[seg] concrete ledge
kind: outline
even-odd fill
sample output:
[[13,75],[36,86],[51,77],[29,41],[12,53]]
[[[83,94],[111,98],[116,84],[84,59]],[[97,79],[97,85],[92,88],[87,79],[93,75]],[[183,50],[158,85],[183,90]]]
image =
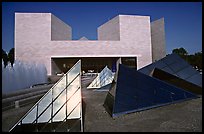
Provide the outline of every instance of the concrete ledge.
[[31,88],[24,89],[18,90],[14,92],[7,94],[2,94],[2,99],[11,98],[9,97],[17,96],[23,94],[25,94],[38,91],[40,90],[49,89],[55,84],[50,84],[48,85],[44,85]]
[[15,96],[10,97],[2,100],[2,104],[5,103],[11,102],[12,101],[16,101],[21,99],[30,97],[41,94],[45,93],[50,89],[44,89],[39,91],[38,91],[25,94],[23,94]]
[[5,102],[3,106],[2,104],[2,111],[4,111],[14,108],[19,108],[29,104],[37,102],[45,93],[44,93],[42,94],[41,94],[33,96],[23,99],[21,99],[19,100],[6,103]]

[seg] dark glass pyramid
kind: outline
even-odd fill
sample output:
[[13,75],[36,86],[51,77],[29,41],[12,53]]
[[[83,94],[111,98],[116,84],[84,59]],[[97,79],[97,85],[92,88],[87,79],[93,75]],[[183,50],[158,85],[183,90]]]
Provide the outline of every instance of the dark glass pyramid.
[[117,82],[113,82],[112,88],[108,93],[105,100],[104,105],[106,109],[111,115],[113,117],[123,114],[144,110],[156,107],[174,103],[190,99],[197,98],[197,96],[196,95],[192,93],[176,87],[160,80],[150,76],[137,71],[134,69],[129,68],[121,64],[119,66]]
[[200,95],[202,94],[202,87],[199,86],[187,81],[180,78],[174,75],[168,73],[160,69],[156,68],[155,68],[151,74],[151,76],[161,80],[168,83],[180,88],[184,89],[193,93]]
[[138,70],[138,71],[148,75],[152,72],[154,68],[157,68],[162,70],[168,73],[176,76],[184,80],[194,84],[201,87],[202,89],[202,75],[195,69],[182,58],[178,55],[173,53],[173,54],[168,55],[160,60],[157,61]]

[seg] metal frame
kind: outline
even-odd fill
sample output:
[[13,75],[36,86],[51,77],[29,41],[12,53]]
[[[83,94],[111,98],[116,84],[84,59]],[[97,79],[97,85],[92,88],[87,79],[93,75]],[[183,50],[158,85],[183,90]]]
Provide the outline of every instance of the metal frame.
[[[103,87],[99,84],[102,83],[104,84],[105,82],[104,79],[107,78],[108,75],[106,71],[103,71],[107,68],[108,70],[108,68],[106,65],[104,68],[98,75],[89,85],[87,88],[100,88]],[[114,77],[113,73],[111,72],[112,73],[112,77],[113,77]],[[114,79],[112,78],[112,80],[111,81]],[[106,85],[102,85],[104,86]]]
[[[52,87],[37,103],[21,118],[9,131],[9,132],[13,130],[17,125],[21,125],[25,123],[21,122],[26,118],[29,113],[35,108],[37,108],[36,116],[34,120],[34,121],[31,122],[31,124],[36,124],[36,128],[38,132],[38,129],[37,124],[39,123],[38,120],[41,116],[42,115],[46,112],[49,107],[51,106],[51,117],[48,118],[48,121],[46,121],[44,126],[39,131],[43,130],[50,122],[51,124],[51,130],[54,130],[55,132],[55,128],[57,128],[63,124],[68,118],[75,109],[81,104],[80,111],[80,115],[79,119],[81,122],[80,126],[81,130],[82,133],[83,131],[82,113],[82,97],[81,98],[80,100],[69,113],[68,115],[67,111],[67,104],[70,99],[80,90],[81,90],[81,60],[79,60],[62,78],[52,86]],[[66,104],[66,112],[65,110],[66,115],[64,119],[63,119],[61,124],[57,125],[57,127],[52,126],[53,120],[53,119]],[[62,104],[59,108],[54,114],[53,110],[54,104],[53,104],[59,97],[59,96],[63,94],[66,89],[66,101],[62,103]],[[40,114],[38,116],[39,108],[39,103],[51,92],[52,99],[50,103],[46,106],[46,108],[42,110]],[[67,94],[68,92],[68,88],[78,77],[79,79],[79,85],[75,92],[68,98]],[[66,79],[65,82],[65,87],[61,90],[59,94],[53,98],[54,93],[53,89],[65,78]],[[79,63],[79,70],[80,70],[78,74],[68,83],[68,75]],[[81,96],[82,96],[82,92],[81,91]],[[27,124],[26,122],[25,124]]]

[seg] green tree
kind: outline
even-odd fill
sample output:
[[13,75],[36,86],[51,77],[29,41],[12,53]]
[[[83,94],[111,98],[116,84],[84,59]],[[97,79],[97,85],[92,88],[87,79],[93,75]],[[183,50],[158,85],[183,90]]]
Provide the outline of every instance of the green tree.
[[8,62],[8,57],[6,52],[2,49],[2,57],[4,64],[4,68],[7,66]]
[[13,47],[12,50],[11,48],[8,54],[8,59],[10,62],[12,66],[12,68],[15,60],[14,57],[15,59],[14,55],[15,57],[14,53],[15,51]]
[[197,67],[198,69],[202,69],[202,50],[201,52],[197,52],[193,54],[189,55],[187,51],[183,48],[181,47],[182,48],[177,48],[172,50],[172,53],[176,53],[177,54],[183,58],[185,60],[191,65],[194,67]]
[[202,69],[202,51],[200,52],[198,52],[194,54],[194,59],[195,65],[199,68],[197,69]]
[[182,46],[181,48],[177,48],[172,50],[172,53],[175,53],[179,55],[188,55],[188,53]]
[[181,48],[177,48],[172,50],[172,53],[175,53],[182,57],[183,59],[187,60],[187,57],[188,53],[182,46]]

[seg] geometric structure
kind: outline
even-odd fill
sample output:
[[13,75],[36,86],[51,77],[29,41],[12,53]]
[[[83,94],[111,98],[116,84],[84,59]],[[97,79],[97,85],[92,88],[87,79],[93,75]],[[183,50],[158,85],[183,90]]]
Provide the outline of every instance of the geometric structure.
[[110,69],[106,66],[98,75],[90,84],[87,88],[87,89],[94,88],[100,88],[105,86],[111,83],[112,83],[114,76],[114,75]]
[[119,66],[117,82],[113,84],[112,88],[108,93],[105,100],[104,105],[106,109],[110,114],[113,117],[125,114],[157,107],[166,105],[183,101],[199,97],[190,92],[186,91],[182,89],[169,84],[153,77],[149,76],[137,71],[137,70],[130,68],[127,67],[121,64]]
[[56,132],[60,131],[64,132],[71,131],[83,131],[82,112],[81,86],[81,61],[79,61],[56,83],[31,109],[9,130],[12,131],[45,131],[49,132],[52,131]]
[[89,40],[87,38],[83,36],[84,37],[82,37],[78,40]]
[[152,50],[152,62],[154,62],[166,56],[165,40],[165,35],[164,22],[164,18],[162,18],[152,22],[151,25],[151,34]]
[[168,73],[160,69],[156,68],[153,70],[153,74],[152,72],[151,76],[161,80],[168,83],[181,88],[187,90],[196,94],[202,95],[202,87],[199,86],[187,81],[180,78],[174,75]]
[[157,61],[138,70],[138,71],[143,73],[147,75],[150,75],[152,73],[154,68],[157,68],[175,76],[186,81],[194,84],[202,88],[202,75],[188,63],[178,55],[174,53],[169,55]]
[[[97,29],[97,34],[98,36],[96,40],[84,40],[84,38],[80,40],[72,40],[72,28],[64,22],[51,13],[15,13],[15,29],[14,33],[15,37],[15,59],[22,61],[27,61],[43,63],[47,70],[47,75],[55,75],[63,72],[66,73],[74,64],[77,60],[82,59],[82,69],[86,72],[89,70],[95,70],[95,72],[100,72],[106,64],[113,71],[115,63],[119,57],[126,62],[126,65],[130,65],[138,69],[143,67],[151,63],[166,56],[165,47],[164,18],[151,22],[150,16],[132,15],[118,15],[109,20],[105,23],[100,25]],[[89,61],[89,59],[94,59],[93,61]]]

